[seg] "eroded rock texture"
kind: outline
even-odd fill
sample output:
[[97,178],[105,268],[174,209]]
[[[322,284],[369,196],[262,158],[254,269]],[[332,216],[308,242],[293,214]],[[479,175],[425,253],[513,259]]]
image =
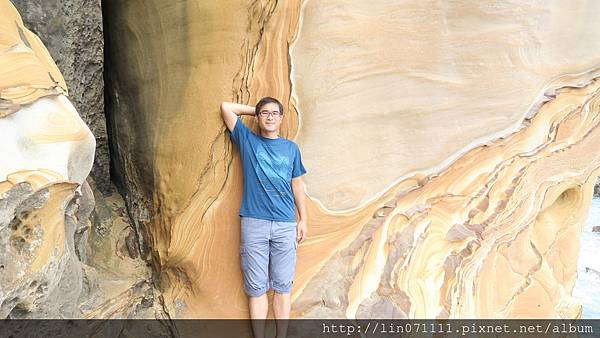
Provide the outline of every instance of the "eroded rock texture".
[[70,100],[84,121],[89,127],[96,139],[96,148],[93,167],[91,173],[97,183],[99,190],[107,194],[110,189],[109,156],[104,107],[103,63],[104,65],[101,0],[12,0],[12,2],[22,16],[25,26],[34,32],[44,43],[61,72],[68,87]]
[[79,315],[77,302],[82,286],[82,273],[75,252],[73,240],[76,229],[84,226],[90,209],[89,197],[81,187],[92,166],[95,143],[93,136],[65,95],[66,86],[62,76],[39,38],[25,28],[15,8],[7,1],[1,1],[0,6],[2,17],[0,24],[0,116],[0,151],[2,158],[0,169],[0,270],[0,318],[47,317],[74,317]]
[[107,196],[103,195],[97,188],[93,179],[89,176],[88,181],[93,192],[95,203],[94,209],[90,215],[90,226],[75,235],[77,254],[82,263],[82,267],[84,274],[84,288],[79,300],[79,306],[85,318],[164,318],[160,303],[155,300],[160,298],[153,285],[151,270],[144,261],[139,258],[139,250],[135,236],[134,229],[127,214],[124,202],[119,194],[115,192]]
[[[113,19],[108,22],[110,124],[119,183],[160,278],[167,307],[172,317],[247,317],[239,263],[239,209],[242,185],[240,158],[226,134],[217,107],[222,99],[252,104],[265,95],[281,98],[287,110],[281,133],[299,143],[308,172],[305,180],[309,197],[309,239],[300,246],[292,309],[294,317],[479,318],[572,318],[580,315],[580,306],[570,299],[575,280],[579,236],[600,167],[599,93],[600,37],[590,13],[599,13],[598,3],[579,1],[554,4],[543,2],[470,2],[372,1],[365,5],[358,1],[106,1],[105,16]],[[253,117],[243,119],[255,129]]]
[[[92,167],[95,147],[94,137],[67,97],[67,87],[59,70],[39,38],[25,27],[17,11],[9,1],[3,0],[0,4],[0,116],[0,249],[0,318],[107,318],[156,317],[153,289],[149,270],[137,256],[135,242],[131,240],[133,227],[125,222],[124,203],[115,196],[110,196],[105,200],[93,183],[93,188],[85,181]],[[103,208],[95,208],[94,191],[97,200]]]

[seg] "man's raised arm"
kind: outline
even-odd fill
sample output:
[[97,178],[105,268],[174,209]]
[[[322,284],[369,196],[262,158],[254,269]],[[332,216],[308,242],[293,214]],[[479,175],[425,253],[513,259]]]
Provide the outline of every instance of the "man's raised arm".
[[229,131],[232,132],[235,126],[237,119],[238,115],[255,115],[255,107],[236,103],[226,102],[222,102],[220,106],[221,115]]

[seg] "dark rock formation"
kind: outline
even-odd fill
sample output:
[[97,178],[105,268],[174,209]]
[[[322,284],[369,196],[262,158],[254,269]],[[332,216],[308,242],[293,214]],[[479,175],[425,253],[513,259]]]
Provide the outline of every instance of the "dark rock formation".
[[[125,198],[130,217],[134,224],[142,257],[147,257],[148,251],[143,239],[150,221],[150,215],[155,214],[151,201],[154,174],[151,153],[148,149],[148,144],[152,144],[153,140],[146,131],[152,130],[152,122],[147,112],[140,110],[141,100],[154,104],[156,103],[154,95],[149,95],[139,86],[137,77],[138,66],[128,60],[130,49],[146,48],[141,45],[134,44],[128,48],[122,48],[127,45],[132,33],[126,26],[127,17],[122,7],[127,5],[119,1],[104,1],[103,6],[103,15],[112,19],[104,22],[105,41],[107,50],[105,64],[106,125],[110,136],[111,168],[112,178],[117,189]],[[157,64],[151,73],[158,70]]]

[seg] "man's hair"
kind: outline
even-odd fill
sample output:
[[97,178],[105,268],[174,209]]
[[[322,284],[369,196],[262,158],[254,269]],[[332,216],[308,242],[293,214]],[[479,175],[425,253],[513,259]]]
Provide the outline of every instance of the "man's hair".
[[276,103],[278,106],[281,114],[283,115],[284,111],[281,102],[274,98],[270,97],[263,97],[263,98],[259,100],[255,107],[255,114],[258,118],[258,116],[263,106],[269,103]]

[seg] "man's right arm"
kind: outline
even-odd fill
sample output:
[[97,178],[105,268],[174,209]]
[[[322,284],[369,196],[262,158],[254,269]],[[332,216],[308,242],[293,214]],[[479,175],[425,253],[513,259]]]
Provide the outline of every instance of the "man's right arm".
[[232,132],[234,128],[239,115],[255,115],[255,107],[236,103],[226,102],[222,102],[220,106],[221,115],[229,131]]

